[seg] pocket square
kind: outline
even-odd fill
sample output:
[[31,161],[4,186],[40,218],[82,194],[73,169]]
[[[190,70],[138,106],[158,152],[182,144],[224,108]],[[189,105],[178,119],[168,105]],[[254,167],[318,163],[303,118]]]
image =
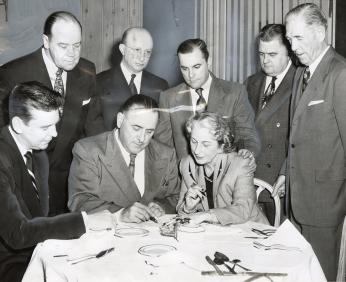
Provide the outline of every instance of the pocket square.
[[325,101],[323,100],[312,100],[314,101],[310,101],[308,105],[309,106],[310,106],[322,103]]
[[89,103],[91,99],[90,97],[88,100],[83,100],[82,104],[83,106]]

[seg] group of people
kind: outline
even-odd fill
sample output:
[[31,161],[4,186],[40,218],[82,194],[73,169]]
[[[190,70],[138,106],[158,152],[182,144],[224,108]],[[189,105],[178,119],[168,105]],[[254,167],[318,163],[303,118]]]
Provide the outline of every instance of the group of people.
[[[10,62],[0,67],[0,210],[0,281],[20,281],[36,244],[47,239],[68,239],[78,237],[92,229],[114,227],[117,222],[142,222],[171,212],[191,218],[196,223],[207,222],[225,225],[253,221],[273,224],[275,212],[272,197],[278,195],[282,198],[282,213],[291,220],[313,247],[328,280],[335,280],[342,223],[346,214],[346,155],[344,147],[346,143],[346,119],[343,115],[346,108],[346,61],[326,43],[327,20],[315,4],[306,3],[293,8],[285,17],[285,24],[268,24],[261,29],[257,42],[261,70],[247,79],[243,84],[218,79],[209,69],[209,53],[206,43],[200,39],[187,39],[178,46],[177,55],[184,82],[170,89],[165,80],[145,70],[153,51],[153,39],[145,28],[129,28],[124,33],[119,46],[122,57],[121,62],[110,69],[96,75],[94,64],[80,57],[82,26],[75,16],[67,12],[55,12],[48,17],[43,28],[43,46],[30,54]],[[257,201],[254,176],[273,184],[273,194],[262,193]]]

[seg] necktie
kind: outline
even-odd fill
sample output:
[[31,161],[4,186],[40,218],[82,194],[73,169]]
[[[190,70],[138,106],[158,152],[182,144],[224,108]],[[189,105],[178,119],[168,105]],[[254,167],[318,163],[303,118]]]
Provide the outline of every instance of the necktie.
[[130,158],[129,169],[132,176],[134,177],[135,167],[135,159],[137,155],[135,154],[130,154]]
[[302,92],[302,94],[305,90],[308,84],[308,82],[310,78],[310,72],[309,67],[306,67],[304,71],[303,77]]
[[272,79],[266,90],[262,99],[262,110],[265,107],[272,97],[274,95],[275,91],[275,80],[277,79],[276,77],[272,77]]
[[202,94],[203,88],[199,88],[195,90],[199,97],[198,98],[196,105],[196,112],[199,113],[204,112],[206,110],[207,106],[206,100],[205,99]]
[[31,179],[32,184],[36,195],[37,199],[39,199],[39,192],[37,186],[35,177],[33,168],[32,153],[29,151],[24,155],[26,159],[26,166]]
[[138,92],[136,86],[134,82],[134,80],[136,76],[136,74],[132,74],[131,77],[131,79],[129,85],[130,91],[132,94],[133,95],[138,94]]
[[54,88],[55,91],[60,93],[63,97],[64,95],[64,87],[63,83],[62,76],[63,69],[59,68],[56,73],[56,77],[55,81]]

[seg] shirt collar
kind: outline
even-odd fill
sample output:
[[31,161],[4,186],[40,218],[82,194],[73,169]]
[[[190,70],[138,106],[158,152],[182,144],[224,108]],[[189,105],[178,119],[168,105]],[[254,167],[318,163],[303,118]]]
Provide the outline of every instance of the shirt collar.
[[138,90],[137,83],[136,84],[137,80],[139,83],[141,80],[143,71],[142,73],[142,71],[138,73],[134,73],[130,72],[123,62],[124,61],[121,61],[120,66],[121,69],[125,77],[128,84],[130,83],[131,77],[132,74],[136,74],[135,81],[135,83]]
[[45,64],[50,77],[54,77],[55,78],[58,68],[51,59],[47,55],[44,48],[42,48],[42,53],[43,59]]
[[32,152],[32,150],[27,148],[21,144],[17,137],[16,138],[16,134],[13,130],[10,125],[8,127],[9,131],[15,142],[24,160],[25,160],[25,155],[28,151]]
[[[209,93],[212,80],[212,78],[210,74],[211,73],[209,73],[207,81],[199,88],[203,88],[203,97],[205,93]],[[190,91],[193,92],[195,92],[196,89],[190,87]]]
[[319,64],[328,50],[329,50],[330,46],[327,46],[325,50],[314,60],[316,61],[314,61],[309,65],[310,77],[312,76]]
[[[275,91],[278,88],[288,71],[292,63],[290,59],[285,69],[281,73],[276,76],[275,85]],[[272,76],[266,76],[266,86],[265,88],[266,90],[271,81],[272,80]]]
[[[127,164],[129,163],[130,159],[130,153],[126,150],[122,144],[120,139],[119,136],[119,131],[118,129],[114,131],[115,138],[118,144],[122,154]],[[141,151],[136,155],[140,155],[144,154],[145,150],[145,149]]]

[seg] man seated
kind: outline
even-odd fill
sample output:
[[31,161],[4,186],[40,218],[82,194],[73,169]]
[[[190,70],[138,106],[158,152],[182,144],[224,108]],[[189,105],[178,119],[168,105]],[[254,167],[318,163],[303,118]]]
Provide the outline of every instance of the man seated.
[[152,139],[158,120],[157,103],[150,97],[143,95],[133,95],[123,104],[117,116],[117,129],[94,136],[82,139],[75,144],[73,151],[73,158],[69,178],[69,208],[73,211],[83,211],[94,212],[105,209],[113,213],[116,212],[119,219],[126,222],[139,222],[148,220],[152,216],[159,216],[165,213],[174,213],[179,195],[180,186],[175,151],[171,148]]
[[48,217],[48,177],[49,167],[48,158],[45,151],[51,139],[57,135],[56,126],[60,118],[60,112],[65,100],[56,92],[37,82],[26,82],[14,87],[9,98],[9,110],[10,124],[2,129],[0,135],[0,262],[0,282],[15,282],[21,280],[31,257],[33,249],[38,243],[48,239],[69,239],[79,237],[89,229],[112,227],[112,215],[108,212],[87,215],[79,212],[59,215],[54,217]]

